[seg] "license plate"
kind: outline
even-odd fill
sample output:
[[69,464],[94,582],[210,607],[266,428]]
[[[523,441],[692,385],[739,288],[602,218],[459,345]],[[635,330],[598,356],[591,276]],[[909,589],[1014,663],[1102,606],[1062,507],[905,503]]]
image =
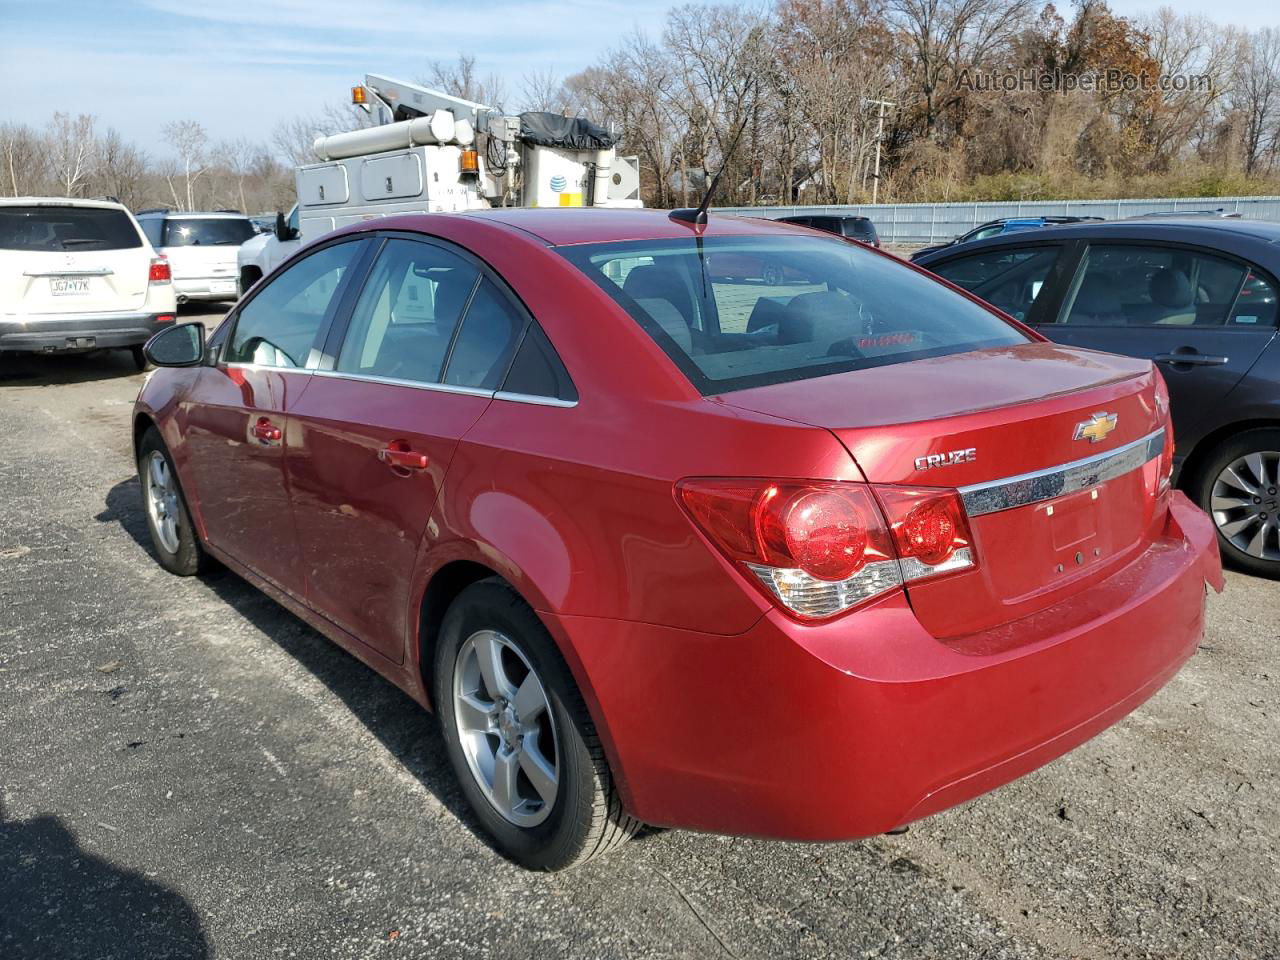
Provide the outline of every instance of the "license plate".
[[236,284],[234,280],[215,280],[210,285],[212,293],[232,293],[236,292]]
[[74,295],[83,295],[89,293],[89,278],[50,278],[50,284],[51,294],[55,296]]

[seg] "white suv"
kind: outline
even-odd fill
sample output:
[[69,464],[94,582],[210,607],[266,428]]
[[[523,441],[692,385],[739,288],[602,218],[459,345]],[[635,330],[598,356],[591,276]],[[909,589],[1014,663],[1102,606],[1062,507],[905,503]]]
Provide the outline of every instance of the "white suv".
[[102,200],[21,197],[0,199],[0,352],[54,352],[117,348],[130,348],[140,369],[144,363],[141,346],[152,334],[175,322],[176,306],[168,262],[153,249],[132,214],[120,203]]
[[203,213],[184,213],[169,211],[142,211],[138,220],[151,243],[170,262],[177,301],[180,305],[190,300],[231,300],[237,297],[237,254],[241,245],[258,234],[247,215],[227,212]]

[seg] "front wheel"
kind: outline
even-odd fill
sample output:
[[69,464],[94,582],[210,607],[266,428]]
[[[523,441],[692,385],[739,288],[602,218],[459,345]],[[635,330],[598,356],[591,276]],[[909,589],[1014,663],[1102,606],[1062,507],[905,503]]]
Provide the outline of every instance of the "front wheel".
[[193,576],[208,567],[208,559],[199,542],[171,458],[157,429],[151,426],[145,433],[139,446],[138,471],[149,532],[160,564],[172,573],[182,576]]
[[1192,493],[1198,503],[1214,520],[1224,560],[1244,571],[1280,580],[1280,430],[1268,428],[1244,431],[1228,439],[1213,451],[1197,474]]
[[495,577],[469,586],[451,605],[442,624],[436,659],[434,693],[446,748],[463,791],[480,822],[503,854],[530,869],[557,870],[580,864],[623,843],[633,835],[640,824],[624,812],[593,723],[563,658],[536,614],[509,585]]

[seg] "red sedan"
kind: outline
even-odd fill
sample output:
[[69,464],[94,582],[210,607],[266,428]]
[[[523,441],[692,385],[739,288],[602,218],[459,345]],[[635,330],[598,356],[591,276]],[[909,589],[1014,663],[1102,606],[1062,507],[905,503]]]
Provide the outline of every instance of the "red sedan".
[[[155,550],[166,569],[189,576],[216,558],[439,714],[446,747],[468,799],[501,850],[526,866],[554,869],[582,861],[627,839],[640,822],[769,837],[832,841],[883,832],[988,791],[1060,755],[1129,713],[1178,671],[1202,637],[1205,584],[1222,587],[1213,523],[1168,484],[1173,446],[1165,384],[1149,362],[1055,345],[943,282],[863,245],[769,222],[719,217],[697,226],[655,211],[524,210],[377,220],[338,232],[305,249],[254,288],[207,339],[194,323],[161,333],[147,347],[156,370],[140,393],[134,419],[139,471]],[[786,290],[711,274],[717,254],[759,258],[806,279]]]

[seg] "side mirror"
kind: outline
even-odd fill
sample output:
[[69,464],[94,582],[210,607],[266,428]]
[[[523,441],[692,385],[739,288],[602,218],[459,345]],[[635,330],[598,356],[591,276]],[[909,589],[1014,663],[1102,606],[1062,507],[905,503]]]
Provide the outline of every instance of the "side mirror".
[[153,365],[159,367],[185,367],[198,365],[203,362],[205,355],[206,332],[203,324],[197,322],[180,324],[166,329],[156,334],[145,344],[143,351],[146,358]]
[[289,241],[295,239],[295,231],[289,226],[283,212],[277,211],[274,232],[277,239],[282,242]]

